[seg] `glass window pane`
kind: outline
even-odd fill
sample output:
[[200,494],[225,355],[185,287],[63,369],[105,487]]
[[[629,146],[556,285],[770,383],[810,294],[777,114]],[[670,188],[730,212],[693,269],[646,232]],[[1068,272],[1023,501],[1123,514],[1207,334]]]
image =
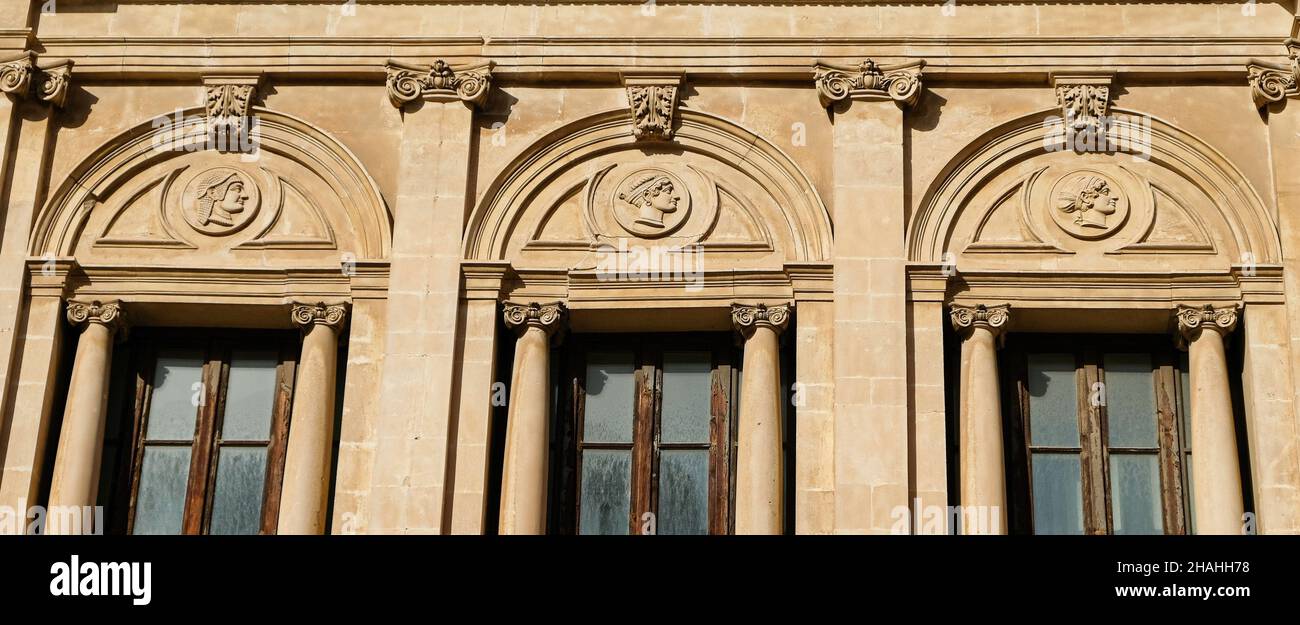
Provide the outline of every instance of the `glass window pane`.
[[1031,460],[1032,468],[1034,519],[1034,530],[1036,534],[1082,534],[1084,530],[1082,504],[1080,462],[1079,456],[1075,454],[1045,453],[1034,453]]
[[263,447],[237,447],[223,446],[219,452],[218,469],[213,499],[209,534],[257,534],[260,530],[266,468],[267,449]]
[[657,520],[657,533],[663,535],[708,534],[708,504],[709,450],[662,450],[660,461],[659,512]]
[[222,431],[222,440],[269,441],[276,388],[276,369],[278,365],[278,353],[266,351],[233,351],[229,371]]
[[1106,354],[1103,362],[1105,377],[1106,408],[1109,444],[1113,447],[1158,447],[1157,432],[1157,416],[1154,393],[1153,368],[1150,355],[1145,353],[1121,353],[1117,354]]
[[1158,458],[1157,454],[1111,454],[1110,459],[1110,479],[1112,490],[1112,516],[1115,534],[1159,534],[1163,532],[1159,487]]
[[1028,355],[1027,385],[1030,396],[1030,445],[1076,447],[1080,445],[1077,414],[1075,360],[1073,354],[1040,353]]
[[145,446],[135,512],[133,534],[181,534],[187,483],[189,475],[191,451],[189,447]]
[[710,423],[712,398],[712,353],[705,351],[688,352],[663,352],[663,382],[660,439],[665,442],[689,442],[706,443],[710,441],[709,427]]
[[201,385],[203,364],[202,352],[195,350],[164,350],[159,353],[154,373],[153,388],[148,415],[147,438],[151,440],[189,440],[193,438],[198,412],[198,402],[202,397]]
[[581,535],[602,534],[625,535],[629,533],[631,450],[587,450],[582,453],[582,467],[579,529]]
[[583,440],[589,442],[632,442],[633,416],[635,404],[635,368],[633,352],[627,351],[603,352],[595,351],[587,353]]

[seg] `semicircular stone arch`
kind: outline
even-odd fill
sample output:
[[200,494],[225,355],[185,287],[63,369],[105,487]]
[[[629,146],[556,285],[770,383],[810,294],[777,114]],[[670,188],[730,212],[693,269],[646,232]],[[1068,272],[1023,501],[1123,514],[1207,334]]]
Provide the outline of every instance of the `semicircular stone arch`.
[[207,149],[207,125],[201,107],[165,119],[181,121],[164,125],[148,121],[124,132],[97,149],[64,180],[38,215],[28,246],[33,256],[75,257],[81,265],[154,265],[247,268],[338,267],[340,259],[383,260],[390,254],[392,219],[377,185],[355,155],[336,139],[302,119],[268,109],[253,108],[256,121],[249,136],[255,151]]
[[780,270],[785,263],[829,261],[833,231],[830,216],[812,183],[788,155],[758,135],[726,119],[696,110],[679,109],[680,123],[671,142],[637,142],[630,132],[627,110],[607,111],[566,125],[546,135],[521,154],[491,183],[472,215],[464,240],[464,258],[474,260],[510,261],[516,267],[555,269],[591,269],[596,264],[592,252],[604,246],[662,247],[699,246],[706,271],[722,268]]
[[1132,271],[1228,271],[1235,265],[1281,263],[1280,238],[1266,205],[1237,167],[1211,145],[1165,121],[1134,111],[1114,109],[1108,144],[1091,151],[1075,137],[1071,145],[1057,111],[1046,111],[1016,119],[988,132],[956,156],[943,170],[921,201],[908,229],[908,256],[912,262],[956,264],[963,270]]

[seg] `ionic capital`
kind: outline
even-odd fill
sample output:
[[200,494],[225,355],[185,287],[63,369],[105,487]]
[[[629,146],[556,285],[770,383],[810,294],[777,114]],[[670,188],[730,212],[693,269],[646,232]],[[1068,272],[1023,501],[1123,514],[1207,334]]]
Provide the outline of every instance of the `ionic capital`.
[[538,328],[544,331],[548,336],[553,334],[561,328],[567,315],[567,309],[563,302],[558,301],[547,303],[523,303],[504,302],[504,318],[506,325],[520,335],[529,328]]
[[106,326],[112,334],[125,330],[126,326],[125,314],[122,305],[119,301],[112,301],[102,302],[97,300],[88,302],[75,300],[69,300],[67,304],[66,313],[68,321],[75,326],[82,326],[88,324],[98,324]]
[[396,108],[401,109],[407,104],[416,100],[433,101],[447,101],[460,100],[471,106],[481,108],[488,98],[491,86],[494,63],[490,61],[477,65],[453,67],[439,58],[430,66],[415,65],[390,60],[386,66],[387,74],[386,86],[390,101]]
[[842,66],[818,62],[814,66],[814,80],[822,107],[828,107],[847,99],[891,99],[901,105],[912,106],[919,100],[922,87],[922,70],[925,65],[924,59],[891,66],[879,66],[870,58],[855,66]]
[[1226,336],[1234,330],[1238,322],[1241,306],[1237,304],[1217,308],[1209,304],[1198,306],[1191,306],[1179,304],[1175,313],[1178,332],[1178,342],[1180,347],[1185,348],[1200,337],[1204,329],[1210,329]]
[[1271,103],[1278,102],[1288,97],[1293,97],[1300,93],[1300,42],[1295,39],[1287,39],[1286,44],[1289,60],[1286,65],[1253,59],[1247,65],[1247,79],[1251,88],[1253,101],[1257,108],[1262,108]]
[[57,108],[64,108],[71,83],[72,60],[63,60],[40,65],[36,64],[36,55],[29,51],[16,58],[8,61],[0,62],[0,91],[18,98],[26,98],[33,97],[51,104]]
[[790,305],[784,304],[770,306],[763,304],[750,305],[744,304],[733,304],[732,311],[732,320],[734,329],[744,337],[749,338],[757,327],[769,327],[779,334],[784,331],[788,324],[789,319]]
[[327,304],[322,302],[314,304],[304,304],[296,303],[292,306],[291,315],[291,322],[305,331],[316,325],[323,325],[337,329],[344,324],[347,314],[346,304]]
[[990,306],[983,304],[968,306],[953,304],[950,308],[950,320],[953,327],[963,339],[969,338],[975,329],[980,328],[988,330],[997,338],[1002,336],[1010,319],[1010,304],[1005,304]]

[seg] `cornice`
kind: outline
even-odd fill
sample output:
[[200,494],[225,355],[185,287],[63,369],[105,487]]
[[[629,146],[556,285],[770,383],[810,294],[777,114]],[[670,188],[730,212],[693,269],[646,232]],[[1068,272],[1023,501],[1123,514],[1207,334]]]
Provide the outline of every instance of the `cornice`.
[[39,40],[44,56],[73,59],[80,79],[167,78],[187,79],[213,73],[262,71],[274,75],[383,80],[387,61],[421,64],[438,57],[455,66],[496,62],[492,75],[504,81],[561,78],[617,83],[623,72],[671,67],[689,74],[692,79],[745,75],[761,79],[806,80],[815,61],[849,66],[869,57],[886,66],[924,58],[926,80],[959,80],[999,74],[1007,79],[1045,81],[1050,74],[1092,71],[1160,76],[1193,75],[1214,77],[1229,82],[1245,76],[1250,62],[1285,64],[1288,60],[1280,37],[1054,37],[554,37],[50,37]]

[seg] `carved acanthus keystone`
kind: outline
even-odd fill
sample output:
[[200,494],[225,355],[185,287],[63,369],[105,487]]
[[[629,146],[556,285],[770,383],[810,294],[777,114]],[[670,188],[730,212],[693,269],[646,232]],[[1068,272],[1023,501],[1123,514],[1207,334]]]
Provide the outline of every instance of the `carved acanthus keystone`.
[[624,73],[621,78],[626,89],[632,118],[632,134],[638,140],[672,140],[674,132],[674,122],[679,99],[679,93],[683,80],[682,74],[656,74]]
[[752,335],[755,329],[759,327],[769,327],[775,330],[778,334],[784,331],[789,321],[790,306],[786,304],[769,306],[764,304],[749,305],[743,304],[733,304],[732,311],[732,321],[735,330],[746,338]]
[[89,323],[106,325],[114,333],[124,330],[126,326],[125,314],[119,301],[102,302],[97,300],[89,302],[68,300],[66,313],[68,321],[75,326],[79,326]]
[[963,339],[968,338],[975,328],[982,328],[988,330],[996,337],[1001,337],[1010,319],[1010,305],[1006,304],[990,306],[982,304],[967,306],[952,304],[950,312],[950,320],[954,329],[961,335]]
[[1113,76],[1106,74],[1095,75],[1052,75],[1057,103],[1068,128],[1075,130],[1096,129],[1109,114],[1111,91]]
[[221,128],[233,133],[242,131],[246,119],[250,117],[253,103],[257,97],[261,81],[261,76],[209,76],[204,78],[206,115],[209,129]]
[[35,55],[29,51],[18,58],[0,63],[0,92],[20,97],[25,97],[29,95],[32,76],[35,69],[34,61]]
[[314,304],[294,304],[291,311],[291,319],[294,324],[305,330],[314,325],[323,325],[338,328],[342,326],[346,318],[347,312],[346,304],[327,304],[322,302]]
[[458,99],[476,107],[482,107],[488,98],[492,80],[493,61],[472,66],[454,67],[442,60],[436,60],[432,66],[413,65],[390,60],[387,65],[387,89],[390,102],[399,109],[411,102],[421,99],[428,101],[447,101]]
[[1179,333],[1178,340],[1179,346],[1185,348],[1187,344],[1196,340],[1201,334],[1203,329],[1209,328],[1217,331],[1222,335],[1227,335],[1235,329],[1239,316],[1241,305],[1233,305],[1217,308],[1209,304],[1197,307],[1179,304],[1175,313]]
[[554,334],[562,326],[567,313],[567,308],[563,302],[556,301],[548,303],[530,303],[526,304],[510,302],[504,302],[504,318],[506,325],[517,333],[521,334],[529,328],[538,328],[542,330],[548,335]]
[[1288,64],[1279,64],[1253,59],[1247,65],[1249,82],[1256,107],[1262,108],[1271,103],[1278,102],[1289,96],[1293,97],[1300,93],[1300,42],[1295,39],[1288,39],[1286,43],[1289,59]]
[[922,60],[891,66],[880,66],[868,58],[856,67],[817,63],[814,67],[814,80],[822,106],[829,107],[840,101],[851,98],[879,98],[888,97],[903,105],[912,106],[919,100],[922,87],[922,71],[926,62]]
[[0,92],[23,98],[34,97],[60,108],[65,105],[69,91],[73,61],[64,60],[41,65],[36,64],[36,55],[30,51],[16,59],[0,63]]

